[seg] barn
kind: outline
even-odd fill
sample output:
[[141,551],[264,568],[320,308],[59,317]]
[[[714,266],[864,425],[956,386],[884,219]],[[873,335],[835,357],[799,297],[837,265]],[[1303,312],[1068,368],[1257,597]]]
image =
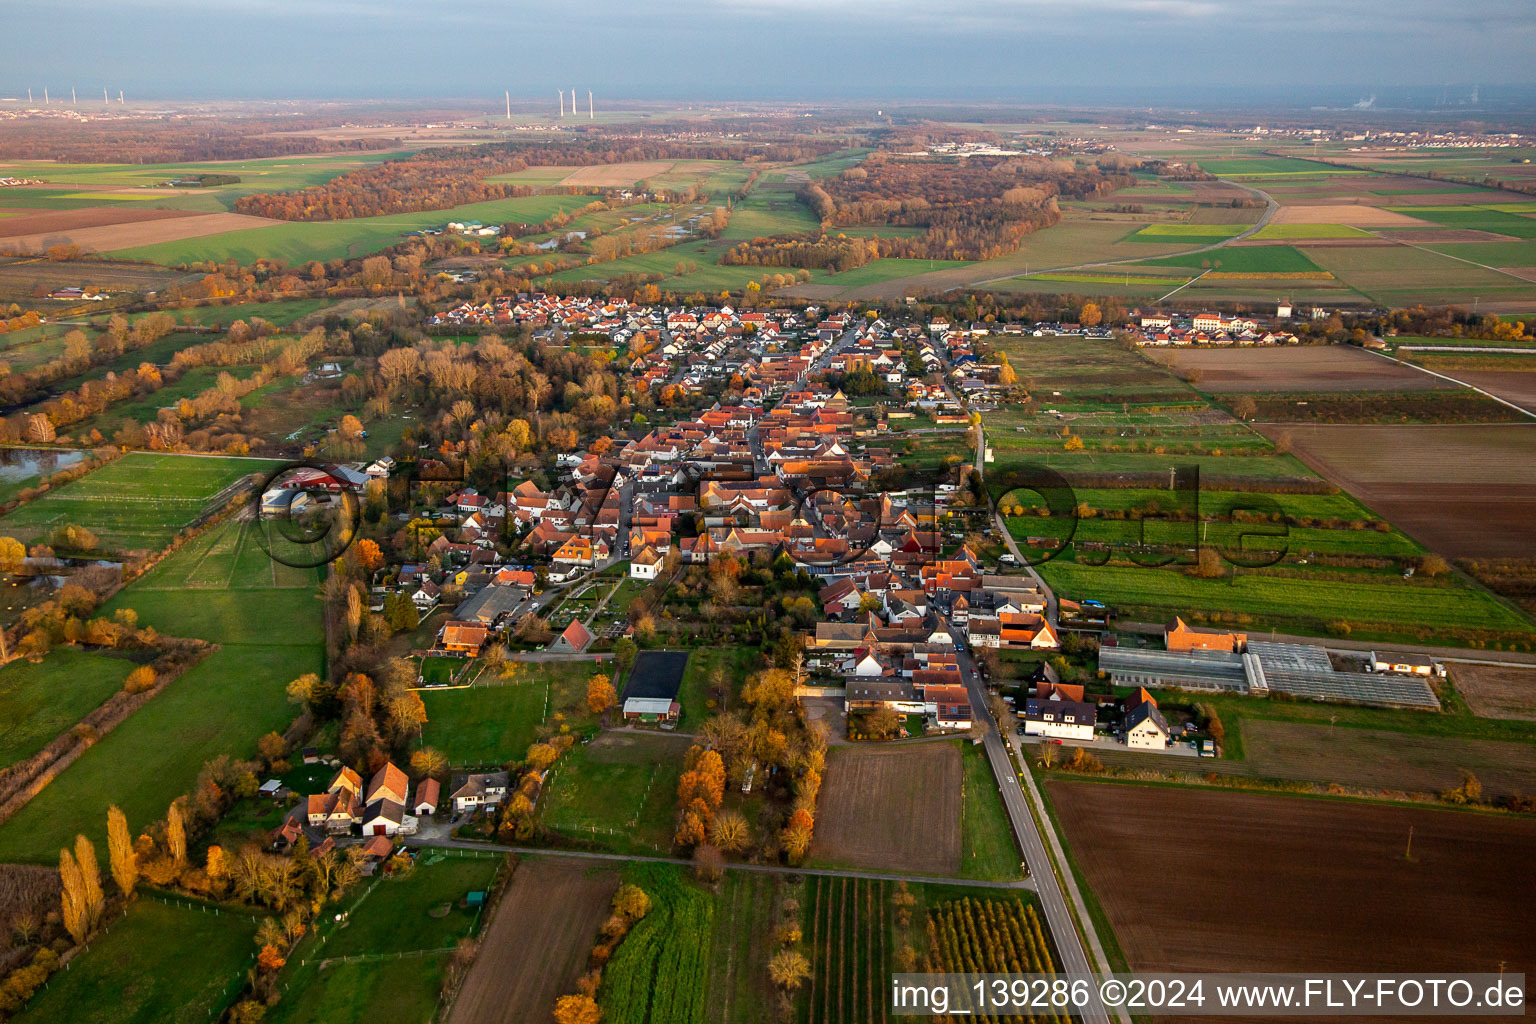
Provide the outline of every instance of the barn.
[[623,717],[629,721],[659,722],[668,726],[675,723],[680,716],[681,706],[677,699],[689,657],[689,651],[646,651],[637,655],[623,692]]

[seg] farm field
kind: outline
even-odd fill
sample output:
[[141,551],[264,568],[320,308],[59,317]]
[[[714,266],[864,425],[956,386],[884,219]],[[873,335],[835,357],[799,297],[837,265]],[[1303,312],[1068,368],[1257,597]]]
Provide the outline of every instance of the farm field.
[[1331,782],[1368,789],[1391,789],[1434,794],[1459,786],[1469,771],[1482,782],[1487,797],[1498,798],[1531,792],[1536,786],[1536,748],[1527,742],[1417,735],[1356,728],[1339,730],[1320,724],[1253,718],[1242,722],[1242,741],[1247,765],[1261,777]]
[[953,743],[925,743],[891,747],[853,745],[829,749],[825,782],[819,801],[818,825],[811,848],[810,863],[815,865],[955,876],[962,866],[961,807],[963,768],[959,749]]
[[[302,673],[324,671],[317,571],[277,567],[250,537],[245,524],[225,524],[184,547],[104,604],[100,614],[110,615],[120,608],[135,609],[141,626],[153,626],[164,635],[205,639],[221,645],[99,741],[0,828],[0,860],[47,861],[79,831],[104,842],[106,808],[115,802],[137,828],[161,817],[171,800],[191,789],[203,764],[221,754],[250,756],[260,735],[287,727],[295,713],[284,692],[288,682]],[[130,775],[120,770],[126,763],[139,768]]]
[[783,877],[756,872],[728,871],[720,883],[713,918],[713,934],[709,944],[710,960],[706,992],[710,993],[714,1010],[704,1018],[719,1024],[756,1024],[764,1019],[764,1011],[777,996],[765,966],[776,949],[772,936],[776,923],[783,918],[785,901],[791,898],[803,903],[801,886],[791,886]]
[[1488,718],[1536,721],[1536,670],[1520,667],[1457,663],[1449,666],[1450,677],[1455,687],[1473,714]]
[[1293,452],[1329,480],[1352,493],[1418,541],[1448,557],[1536,557],[1536,537],[1528,527],[1536,514],[1536,424],[1500,425],[1291,425],[1261,428],[1272,436],[1287,435]]
[[668,1021],[699,1021],[713,1010],[714,999],[705,987],[709,971],[717,896],[685,878],[682,865],[634,864],[624,869],[624,882],[637,885],[651,898],[651,911],[631,929],[607,963],[598,997],[608,1024],[661,1024]]
[[666,855],[671,850],[678,778],[691,737],[607,732],[586,745],[577,745],[558,762],[541,798],[540,826],[568,838],[583,839],[615,851]]
[[160,243],[121,247],[110,252],[111,256],[172,266],[201,261],[223,261],[232,258],[245,265],[259,258],[283,259],[293,263],[361,256],[394,244],[409,231],[438,226],[450,221],[477,220],[489,224],[513,221],[539,223],[562,209],[573,210],[584,204],[581,197],[561,195],[524,197],[469,204],[448,209],[325,222],[285,222]]
[[[1412,971],[1431,961],[1446,970],[1487,970],[1503,961],[1510,973],[1535,967],[1528,923],[1536,916],[1536,891],[1507,884],[1536,838],[1536,822],[1529,819],[1271,795],[1049,779],[1044,786],[1078,871],[1101,903],[1132,970],[1265,971]],[[1200,899],[1146,899],[1134,884],[1142,863],[1158,863],[1160,883],[1173,893],[1200,893]],[[1403,857],[1410,826],[1414,829],[1412,861]],[[1431,930],[1420,925],[1427,915],[1439,923]],[[1161,826],[1177,820],[1188,829],[1170,830]]]
[[814,876],[807,879],[804,904],[808,919],[801,926],[809,946],[812,972],[804,1002],[803,1024],[840,1024],[844,1022],[883,1022],[888,1020],[886,986],[894,955],[890,900],[892,883],[875,880]]
[[[121,255],[122,251],[145,247],[171,247],[199,244],[198,239],[249,231],[268,230],[281,226],[282,222],[266,218],[230,213],[209,212],[157,218],[141,218],[126,222],[106,223],[89,223],[76,227],[66,226],[0,236],[0,247],[12,252],[39,253],[54,245],[76,244],[85,252]],[[46,220],[64,221],[64,215],[54,218],[36,217],[27,219],[28,226]],[[75,220],[84,220],[79,215],[94,212],[90,210],[71,211]],[[0,224],[0,230],[12,230],[11,224]],[[117,219],[96,217],[93,221]]]
[[39,664],[19,659],[0,668],[0,769],[30,757],[121,688],[136,663],[126,658],[87,652],[71,647],[54,648]]
[[1103,600],[1129,619],[1159,621],[1177,614],[1204,616],[1228,613],[1248,617],[1237,621],[1251,627],[1282,627],[1321,636],[1332,622],[1348,622],[1355,633],[1404,638],[1435,635],[1454,630],[1489,630],[1532,639],[1536,634],[1529,620],[1486,593],[1454,579],[1439,585],[1416,581],[1409,585],[1392,573],[1317,574],[1287,567],[1283,573],[1241,569],[1234,575],[1208,579],[1187,575],[1174,568],[1151,568],[1121,564],[1096,566],[1057,559],[1038,567],[1048,584],[1070,600]]
[[1345,346],[1304,346],[1243,349],[1195,349],[1149,353],[1149,357],[1181,374],[1197,371],[1196,385],[1202,390],[1217,393],[1299,391],[1423,390],[1454,387],[1451,383],[1353,347]]
[[182,906],[170,906],[142,895],[125,916],[113,922],[66,971],[60,971],[14,1020],[31,1024],[202,1024],[221,1013],[238,996],[244,970],[255,961],[255,919],[241,912],[208,913]]
[[448,1024],[501,1024],[505,1021],[536,1021],[548,1019],[558,995],[573,992],[599,928],[608,915],[610,901],[619,881],[618,871],[588,861],[547,856],[532,856],[519,859],[502,897],[481,934],[480,951],[448,1015]]
[[1327,247],[1307,249],[1310,259],[1380,305],[1398,306],[1419,303],[1470,303],[1475,296],[1481,299],[1486,310],[1492,304],[1519,304],[1518,308],[1527,308],[1536,295],[1536,284],[1495,270],[1484,268],[1420,247],[1402,245],[1390,247]]
[[1194,269],[1210,269],[1217,273],[1270,274],[1280,277],[1292,274],[1311,274],[1321,278],[1326,276],[1315,261],[1296,247],[1284,245],[1259,245],[1255,246],[1231,246],[1212,251],[1164,257],[1144,261],[1136,266],[1157,267],[1178,267]]
[[87,260],[59,262],[20,258],[0,257],[0,297],[8,301],[28,302],[39,287],[51,290],[67,287],[96,287],[105,292],[159,290],[173,283],[187,280],[189,275],[155,266]]
[[[1536,357],[1516,357],[1521,358],[1531,358],[1529,369],[1520,371],[1488,370],[1484,371],[1449,368],[1439,371],[1445,372],[1459,380],[1536,413]],[[1434,369],[1439,369],[1438,360],[1431,360],[1428,365]]]
[[211,498],[245,476],[266,471],[273,463],[257,459],[182,456],[132,452],[15,510],[0,519],[0,531],[30,543],[64,524],[83,526],[95,533],[108,551],[158,550],[207,508]]
[[454,766],[499,764],[521,758],[536,737],[539,725],[546,723],[546,707],[553,716],[566,701],[578,694],[584,699],[586,681],[598,669],[594,661],[521,663],[512,682],[493,682],[462,689],[420,692],[429,714],[420,743],[442,751]]

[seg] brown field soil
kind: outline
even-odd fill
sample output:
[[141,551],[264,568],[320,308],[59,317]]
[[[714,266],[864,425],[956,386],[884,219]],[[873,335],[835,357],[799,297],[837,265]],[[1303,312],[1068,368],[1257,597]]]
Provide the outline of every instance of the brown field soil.
[[1288,437],[1291,452],[1323,476],[1363,501],[1374,511],[1429,548],[1452,558],[1536,558],[1536,466],[1536,423],[1492,425],[1262,424],[1259,428],[1271,438]]
[[861,746],[835,747],[828,755],[826,778],[818,803],[817,823],[811,858],[821,863],[927,874],[958,874],[962,842],[959,830],[962,790],[961,752],[952,742],[932,742],[893,747]]
[[1247,719],[1242,726],[1246,761],[1258,777],[1337,783],[1352,787],[1436,794],[1459,785],[1468,771],[1482,782],[1485,795],[1496,798],[1536,791],[1536,746],[1516,741],[1465,739],[1272,720]]
[[1401,366],[1353,347],[1333,346],[1308,346],[1291,348],[1200,349],[1158,352],[1152,357],[1180,374],[1194,368],[1200,372],[1198,388],[1212,392],[1349,391],[1384,390],[1429,390],[1454,387],[1450,383],[1421,372]]
[[146,209],[127,207],[96,207],[70,210],[30,210],[19,212],[17,216],[7,218],[0,228],[4,233],[0,240],[17,236],[63,232],[112,225],[203,216],[207,215],[196,211]]
[[1429,223],[1420,219],[1376,207],[1349,203],[1336,204],[1292,205],[1282,206],[1271,222],[1279,224],[1337,224],[1362,228],[1377,227],[1432,227]]
[[1516,356],[1515,358],[1530,360],[1530,371],[1478,371],[1456,370],[1446,371],[1452,376],[1498,397],[1536,411],[1536,356]]
[[1434,244],[1476,242],[1498,242],[1519,241],[1516,237],[1473,229],[1430,229],[1394,231],[1390,236],[1391,240],[1420,244]]
[[670,170],[676,162],[669,160],[639,161],[582,167],[563,179],[559,184],[571,186],[614,187],[626,186],[642,179],[662,174]]
[[1234,184],[1218,181],[1181,182],[1190,194],[1187,198],[1192,202],[1202,203],[1217,202],[1228,202],[1233,199],[1252,198],[1252,194],[1248,190]]
[[480,940],[480,949],[448,1017],[450,1024],[519,1024],[550,1019],[556,997],[573,991],[618,884],[617,870],[596,867],[586,861],[543,856],[523,857]]
[[[1510,973],[1536,971],[1536,888],[1525,883],[1536,838],[1536,819],[1268,795],[1051,779],[1046,785],[1076,863],[1103,907],[1132,971],[1424,971],[1496,971],[1502,960]],[[1404,857],[1410,825],[1413,829],[1412,861]]]
[[102,252],[175,241],[225,232],[278,225],[285,222],[264,218],[228,213],[206,213],[164,219],[18,234],[10,234],[0,238],[0,249],[24,252],[39,252],[53,245],[73,243],[88,251]]
[[[1303,248],[1338,247],[1347,248],[1372,247],[1391,247],[1400,243],[1384,238],[1358,237],[1339,238],[1285,239],[1284,244],[1294,247]],[[1244,247],[1272,246],[1276,243],[1274,239],[1245,239],[1227,243],[1233,247]]]
[[90,260],[74,260],[62,262],[25,258],[8,262],[0,259],[0,296],[30,296],[32,290],[39,285],[52,289],[71,286],[92,286],[107,290],[136,290],[157,289],[188,276],[180,272],[150,265]]
[[1446,667],[1455,687],[1475,715],[1490,718],[1536,720],[1536,669],[1478,664],[1451,663]]

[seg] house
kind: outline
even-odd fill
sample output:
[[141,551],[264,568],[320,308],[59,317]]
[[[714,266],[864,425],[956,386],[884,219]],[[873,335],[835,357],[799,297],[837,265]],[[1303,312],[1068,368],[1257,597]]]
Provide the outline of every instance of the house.
[[405,772],[387,761],[370,780],[364,800],[365,804],[371,804],[381,799],[386,799],[401,805],[407,804],[408,779]]
[[364,836],[393,836],[399,833],[405,820],[405,809],[402,803],[386,798],[369,803],[358,820]]
[[412,812],[418,816],[429,816],[436,813],[440,795],[440,783],[435,778],[428,778],[421,781],[417,786],[415,802],[412,807]]
[[1398,652],[1390,652],[1384,655],[1371,651],[1370,656],[1371,671],[1378,673],[1386,673],[1423,676],[1444,675],[1444,669],[1432,657]]
[[312,794],[306,798],[305,817],[308,824],[314,827],[322,828],[331,833],[347,833],[362,814],[361,804],[356,792],[343,789],[320,794]]
[[1137,693],[1127,699],[1123,725],[1127,748],[1164,750],[1169,742],[1170,731],[1166,721],[1155,701],[1145,688],[1138,688]]
[[451,799],[455,813],[473,812],[485,807],[496,807],[506,796],[509,785],[509,772],[498,772],[457,775],[453,777]]
[[657,578],[663,563],[663,559],[653,546],[646,544],[631,558],[629,574],[631,578],[645,580],[653,580]]
[[1247,645],[1247,634],[1189,627],[1179,616],[1165,628],[1165,645],[1167,650],[1180,652],[1201,651],[1218,651],[1241,654]]
[[966,729],[971,726],[973,718],[972,709],[965,686],[959,683],[924,687],[923,695],[927,711],[934,715],[937,726],[941,729]]
[[587,627],[579,620],[573,620],[561,633],[558,637],[548,645],[547,650],[560,653],[579,653],[587,647],[594,639],[593,635]]
[[450,620],[444,624],[441,639],[441,646],[451,653],[464,654],[472,658],[478,656],[489,635],[489,629],[483,624]]
[[483,587],[453,610],[453,619],[459,622],[475,623],[489,627],[494,626],[502,616],[512,613],[522,601],[522,591],[517,587],[490,585]]
[[1027,699],[1023,716],[1026,735],[1087,741],[1093,738],[1096,715],[1096,707],[1091,703],[1064,699],[1059,694],[1043,700],[1037,697]]
[[622,713],[625,721],[656,721],[664,723],[675,723],[680,716],[681,706],[677,699],[689,657],[689,651],[645,651],[637,655],[622,695]]

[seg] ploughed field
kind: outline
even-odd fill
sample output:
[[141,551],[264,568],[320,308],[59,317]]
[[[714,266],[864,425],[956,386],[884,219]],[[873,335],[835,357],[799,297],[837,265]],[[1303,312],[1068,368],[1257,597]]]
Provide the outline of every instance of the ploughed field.
[[[1510,974],[1536,970],[1536,889],[1514,881],[1527,875],[1536,837],[1536,820],[1417,807],[1383,806],[1282,796],[1052,779],[1045,787],[1064,831],[1070,855],[1102,906],[1132,971],[1423,971],[1497,971],[1502,961]],[[1154,864],[1157,886],[1139,885]],[[1405,858],[1410,826],[1413,830],[1412,859]]]
[[1263,427],[1272,436],[1287,435],[1293,454],[1428,547],[1448,557],[1489,558],[1536,556],[1536,455],[1536,423],[1500,425],[1292,425]]
[[1180,373],[1197,370],[1200,389],[1213,392],[1424,390],[1455,387],[1452,383],[1353,347],[1335,346],[1305,346],[1291,348],[1215,349],[1157,352],[1152,358]]
[[953,743],[925,743],[892,748],[837,747],[829,754],[811,855],[817,863],[926,874],[957,874],[961,865],[960,809],[962,797],[962,764],[960,751]]

